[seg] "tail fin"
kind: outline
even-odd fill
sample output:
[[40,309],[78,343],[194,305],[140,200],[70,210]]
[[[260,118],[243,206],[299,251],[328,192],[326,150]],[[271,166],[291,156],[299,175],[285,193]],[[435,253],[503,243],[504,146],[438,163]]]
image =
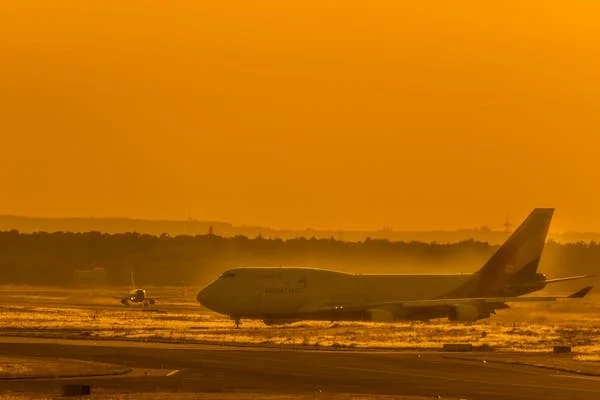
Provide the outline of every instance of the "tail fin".
[[489,296],[500,290],[512,281],[524,279],[536,275],[552,217],[554,212],[554,208],[535,208],[525,220],[511,235],[483,266],[483,267],[474,274],[473,278],[457,289],[460,295],[467,297],[478,297]]
[[133,271],[130,271],[131,284],[131,288],[132,290],[135,289],[134,279],[134,275]]

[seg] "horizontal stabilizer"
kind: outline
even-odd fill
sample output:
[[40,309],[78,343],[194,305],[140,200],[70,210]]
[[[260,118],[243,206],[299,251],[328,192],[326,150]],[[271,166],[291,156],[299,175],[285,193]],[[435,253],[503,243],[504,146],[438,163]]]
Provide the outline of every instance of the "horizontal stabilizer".
[[563,282],[568,281],[595,277],[595,275],[583,275],[581,276],[576,276],[560,278],[546,280],[540,281],[535,281],[523,283],[508,285],[507,288],[529,287],[533,287],[542,284],[547,284]]
[[567,296],[570,298],[582,298],[586,296],[592,288],[593,287],[589,286],[582,289],[577,292],[572,294],[573,295]]

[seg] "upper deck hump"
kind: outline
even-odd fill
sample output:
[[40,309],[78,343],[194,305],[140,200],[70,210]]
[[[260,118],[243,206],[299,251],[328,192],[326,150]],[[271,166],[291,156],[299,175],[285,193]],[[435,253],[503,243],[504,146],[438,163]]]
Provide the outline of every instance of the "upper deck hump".
[[352,276],[353,274],[348,273],[344,272],[331,270],[327,269],[307,267],[286,267],[283,266],[279,267],[239,267],[233,268],[225,272],[232,273],[237,273],[243,275],[264,274],[291,273],[315,273],[332,274],[344,276]]

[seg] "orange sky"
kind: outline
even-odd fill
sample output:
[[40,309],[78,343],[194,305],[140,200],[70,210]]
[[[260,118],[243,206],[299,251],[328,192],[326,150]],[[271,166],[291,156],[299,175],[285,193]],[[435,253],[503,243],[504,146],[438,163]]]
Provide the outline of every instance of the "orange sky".
[[191,208],[194,218],[295,228],[369,229],[389,225],[398,230],[490,226],[499,228],[508,212],[515,223],[537,205],[557,207],[554,230],[600,230],[600,149],[600,2],[588,0],[558,1],[435,1],[410,3],[388,0],[335,2],[324,0],[184,1],[0,0],[0,213],[40,216],[115,216],[184,219]]

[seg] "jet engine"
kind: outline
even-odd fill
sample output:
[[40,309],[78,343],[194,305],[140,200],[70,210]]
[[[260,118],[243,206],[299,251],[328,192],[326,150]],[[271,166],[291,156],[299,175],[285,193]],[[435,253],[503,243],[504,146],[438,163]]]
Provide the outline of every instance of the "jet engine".
[[478,306],[473,304],[463,304],[459,305],[456,305],[451,308],[448,318],[451,321],[461,321],[468,322],[477,321],[477,320],[490,317],[490,313],[483,310]]
[[296,319],[265,319],[264,318],[263,323],[268,326],[279,325],[284,325],[294,323],[300,321]]

